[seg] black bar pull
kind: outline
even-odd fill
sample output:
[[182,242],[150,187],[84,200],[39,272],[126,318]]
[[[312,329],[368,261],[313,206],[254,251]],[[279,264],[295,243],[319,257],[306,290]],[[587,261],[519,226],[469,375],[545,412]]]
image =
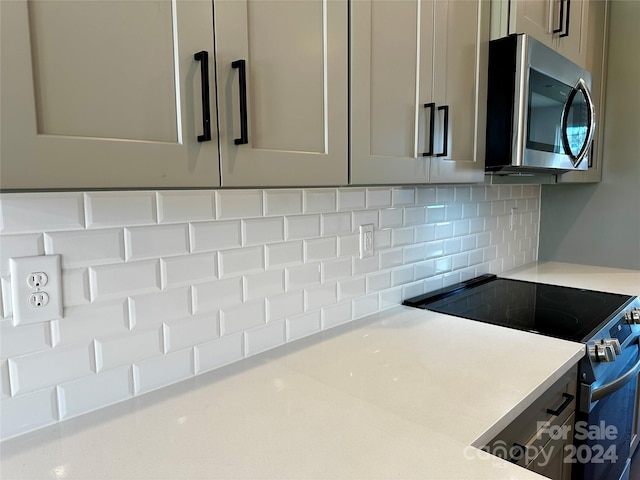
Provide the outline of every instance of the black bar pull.
[[558,28],[554,29],[552,33],[558,33],[562,32],[563,28],[564,18],[564,1],[566,0],[560,0],[560,10],[559,15]]
[[556,416],[560,415],[568,406],[574,399],[575,397],[572,395],[567,393],[563,393],[562,395],[565,399],[561,405],[555,410],[551,409],[547,409],[547,413]]
[[425,109],[430,108],[429,133],[429,147],[428,151],[423,153],[422,156],[426,157],[427,156],[432,156],[434,148],[434,133],[435,111],[435,103],[425,103],[424,106]]
[[570,13],[570,0],[566,0],[566,10],[565,27],[565,32],[558,36],[560,37],[565,37],[569,36]]
[[201,51],[194,54],[194,59],[201,62],[202,107],[203,125],[203,134],[197,137],[198,142],[211,141],[211,119],[210,108],[209,79],[208,56],[208,51]]
[[444,111],[443,130],[443,148],[441,153],[436,154],[437,157],[443,157],[448,155],[448,141],[449,119],[449,105],[446,105],[438,107],[438,111],[442,110]]
[[233,139],[236,145],[248,144],[248,130],[247,107],[246,76],[246,62],[243,58],[241,60],[232,61],[232,68],[239,68],[239,93],[240,115],[241,133],[240,138]]

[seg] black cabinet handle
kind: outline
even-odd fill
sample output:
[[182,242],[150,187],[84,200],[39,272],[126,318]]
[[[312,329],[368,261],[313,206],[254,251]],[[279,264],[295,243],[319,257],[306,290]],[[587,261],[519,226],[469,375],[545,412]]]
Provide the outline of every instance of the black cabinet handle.
[[434,143],[434,133],[435,111],[435,103],[425,103],[424,108],[430,110],[429,131],[429,150],[421,155],[425,157],[433,155]]
[[562,32],[563,28],[564,18],[564,1],[566,0],[560,0],[560,10],[559,15],[558,28],[554,29],[552,33],[558,33]]
[[547,409],[547,413],[556,416],[560,415],[568,406],[574,399],[575,397],[572,395],[567,393],[563,393],[562,395],[565,399],[561,405],[555,410],[551,409]]
[[247,106],[246,77],[246,61],[242,58],[241,60],[232,61],[232,68],[239,68],[239,93],[240,115],[241,133],[240,138],[233,139],[236,145],[246,144],[248,143]]
[[561,37],[565,37],[569,36],[569,32],[570,14],[570,0],[566,0],[566,7],[565,28],[565,32],[558,36]]
[[202,109],[203,123],[203,134],[197,137],[198,142],[211,141],[211,119],[210,108],[209,85],[208,53],[207,51],[201,51],[194,54],[194,59],[201,62]]
[[446,105],[438,107],[438,111],[442,110],[444,111],[443,130],[443,148],[441,153],[436,154],[437,158],[438,157],[448,156],[448,140],[449,118],[449,105]]

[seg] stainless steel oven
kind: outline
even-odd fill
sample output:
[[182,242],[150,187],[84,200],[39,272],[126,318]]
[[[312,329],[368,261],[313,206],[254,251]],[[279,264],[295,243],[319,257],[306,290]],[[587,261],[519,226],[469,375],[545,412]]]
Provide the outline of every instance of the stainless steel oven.
[[501,278],[491,275],[485,275],[475,279],[407,300],[406,305],[498,325],[583,343],[585,347],[585,355],[579,364],[577,402],[573,443],[565,454],[565,461],[572,463],[572,478],[579,480],[624,480],[628,478],[632,442],[634,438],[634,421],[638,414],[635,407],[640,369],[640,301],[638,297]]

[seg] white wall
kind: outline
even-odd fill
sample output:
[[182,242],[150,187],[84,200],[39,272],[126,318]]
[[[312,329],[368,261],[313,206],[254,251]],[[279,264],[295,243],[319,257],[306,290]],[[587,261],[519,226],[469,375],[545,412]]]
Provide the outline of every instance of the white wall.
[[[0,194],[0,312],[0,376],[1,380],[0,437],[6,438],[118,402],[348,321],[397,305],[404,299],[487,272],[496,273],[537,259],[540,190],[539,186],[468,186],[263,190],[95,192]],[[64,318],[54,321],[14,326],[12,315],[9,257],[62,254]],[[359,224],[375,224],[375,256],[359,260]],[[511,228],[509,213],[512,206],[519,209],[515,228]]]
[[615,0],[611,2],[611,16],[606,99],[603,177],[601,184],[587,185],[545,185],[542,189],[542,204],[540,240],[540,259],[615,267],[640,269],[640,55],[637,49],[640,44],[640,1]]

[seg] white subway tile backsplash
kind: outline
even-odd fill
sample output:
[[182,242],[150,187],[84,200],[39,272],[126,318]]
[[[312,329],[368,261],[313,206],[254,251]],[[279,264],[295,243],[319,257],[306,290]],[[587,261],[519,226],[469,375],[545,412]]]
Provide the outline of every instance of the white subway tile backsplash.
[[46,233],[44,237],[45,250],[48,255],[56,254],[61,255],[61,265],[63,269],[86,267],[98,264],[107,264],[124,262],[125,258],[124,229],[120,228],[112,229],[86,230]]
[[220,277],[225,278],[253,273],[257,273],[265,269],[265,258],[263,246],[256,246],[239,249],[227,250],[219,252],[219,263]]
[[0,194],[0,234],[25,233],[48,231],[69,230],[81,229],[85,227],[83,193],[6,193]]
[[134,388],[136,393],[143,393],[192,377],[194,373],[193,349],[185,349],[180,351],[136,362],[133,366]]
[[50,351],[46,350],[28,355],[10,358],[8,362],[12,396],[32,392],[68,380],[88,375],[94,371],[91,348],[86,346],[71,348],[55,348]]
[[303,214],[303,190],[286,190],[271,190],[265,191],[264,197],[265,201],[265,213],[270,216],[275,215],[288,215]]
[[160,265],[160,260],[149,260],[135,262],[93,267],[89,269],[91,300],[96,301],[150,292],[159,291],[161,286]]
[[267,218],[263,218],[243,220],[244,236],[245,245],[260,245],[284,241],[284,217],[271,217]]
[[127,261],[134,261],[169,256],[185,255],[190,252],[189,229],[188,224],[178,224],[176,225],[169,225],[142,227],[129,227],[125,228],[125,248]]
[[253,217],[258,217],[263,215],[263,192],[260,190],[219,190],[215,192],[216,196],[217,219],[229,219]]
[[82,378],[59,385],[58,390],[60,413],[60,419],[70,418],[129,398],[134,395],[130,366],[124,366]]
[[[0,195],[0,306],[4,320],[0,320],[0,366],[2,421],[8,409],[20,417],[0,427],[14,435],[166,385],[333,326],[399,304],[401,300],[488,272],[497,273],[536,259],[540,200],[540,186],[448,186],[243,190],[210,190],[4,194]],[[62,254],[64,319],[21,327],[12,325],[11,280],[5,272],[8,257],[43,254]],[[374,224],[374,256],[360,260],[359,225]],[[513,230],[509,214],[513,207],[518,209]],[[52,375],[41,375],[49,366],[57,367]]]
[[209,191],[163,191],[158,193],[157,199],[158,203],[158,219],[159,223],[181,223],[195,221],[215,220],[215,192]]
[[201,344],[195,347],[196,373],[202,373],[239,360],[244,357],[244,333],[237,333],[237,334],[226,336],[213,341]]
[[21,396],[2,400],[2,407],[0,410],[0,439],[5,439],[49,425],[57,421],[58,417],[57,397],[55,388],[51,388],[38,391],[31,394]]
[[10,274],[9,265],[9,259],[13,257],[36,256],[45,254],[43,235],[39,233],[32,234],[6,235],[0,237],[0,276],[6,276]]
[[194,223],[190,224],[191,246],[191,252],[208,252],[232,248],[237,248],[242,246],[242,227],[241,220],[226,221]]
[[96,228],[119,227],[133,225],[147,225],[157,223],[157,197],[156,192],[146,191],[136,192],[126,191],[128,192],[120,191],[116,192],[90,192],[85,194],[85,203],[87,223],[87,228]]

